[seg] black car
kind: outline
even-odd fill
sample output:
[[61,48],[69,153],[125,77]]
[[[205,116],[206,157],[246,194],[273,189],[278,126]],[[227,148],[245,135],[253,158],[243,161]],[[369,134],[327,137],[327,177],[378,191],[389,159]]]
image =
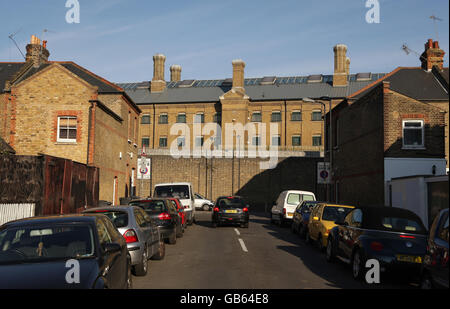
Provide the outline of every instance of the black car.
[[449,288],[449,210],[448,208],[441,211],[434,221],[430,229],[430,233],[428,241],[427,253],[426,253],[422,267],[421,280],[421,287],[425,289],[436,288]]
[[155,223],[158,227],[162,238],[166,240],[170,244],[176,244],[177,237],[182,237],[183,234],[182,219],[179,215],[175,205],[169,199],[161,198],[149,198],[149,199],[133,201],[129,203],[129,205],[141,207],[151,218]]
[[294,213],[293,220],[291,226],[291,228],[292,232],[297,233],[301,236],[299,237],[305,237],[308,226],[311,209],[319,203],[322,203],[318,201],[302,201],[297,207]]
[[241,227],[248,228],[249,224],[249,205],[244,201],[242,197],[236,196],[222,196],[217,199],[215,203],[212,215],[212,226],[216,227],[221,224],[227,223],[240,224]]
[[81,289],[100,288],[130,288],[132,283],[131,268],[131,260],[125,240],[105,215],[82,214],[76,215],[37,217],[10,222],[0,226],[0,289],[52,289],[75,288]]
[[352,265],[352,272],[355,279],[363,278],[366,261],[370,259],[376,259],[380,264],[380,270],[386,272],[393,272],[399,270],[408,270],[410,274],[419,275],[421,264],[426,251],[427,231],[420,218],[409,210],[391,207],[374,207],[362,208],[358,207],[349,212],[344,218],[336,222],[337,226],[332,229],[329,235],[326,252],[326,259],[330,262],[337,258]]

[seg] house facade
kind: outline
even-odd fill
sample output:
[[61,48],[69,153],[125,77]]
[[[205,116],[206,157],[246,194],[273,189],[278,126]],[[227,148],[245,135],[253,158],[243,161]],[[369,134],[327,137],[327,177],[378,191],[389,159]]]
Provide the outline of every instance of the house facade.
[[2,90],[0,100],[0,135],[15,151],[17,155],[35,155],[42,154],[69,159],[81,163],[100,168],[100,199],[119,204],[119,198],[128,196],[135,192],[135,185],[137,158],[138,122],[140,110],[121,88],[113,84],[72,62],[62,62],[48,61],[49,53],[44,42],[33,36],[31,42],[27,47],[26,61],[19,63],[0,63],[0,86]]

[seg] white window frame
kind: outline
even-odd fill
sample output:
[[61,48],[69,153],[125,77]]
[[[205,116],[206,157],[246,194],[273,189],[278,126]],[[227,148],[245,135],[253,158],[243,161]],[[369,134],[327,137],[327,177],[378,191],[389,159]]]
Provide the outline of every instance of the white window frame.
[[[61,138],[60,135],[60,121],[62,118],[67,119],[75,119],[77,122],[78,120],[76,116],[58,116],[57,125],[57,142],[66,143],[77,143],[77,137],[73,138],[75,139],[67,138]],[[75,129],[77,134],[78,136],[78,123]]]
[[[425,124],[423,119],[403,119],[402,122],[402,149],[425,149]],[[422,132],[422,144],[420,145],[405,145],[405,125],[408,121],[408,123],[414,122],[412,123],[420,123],[421,125],[420,129]],[[417,129],[408,129],[411,130],[419,130],[419,128]]]

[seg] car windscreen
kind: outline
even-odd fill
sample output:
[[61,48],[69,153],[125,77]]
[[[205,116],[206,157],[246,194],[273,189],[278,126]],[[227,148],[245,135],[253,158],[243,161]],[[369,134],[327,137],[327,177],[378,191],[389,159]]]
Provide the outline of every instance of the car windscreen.
[[167,186],[157,186],[155,189],[155,196],[163,198],[173,198],[186,199],[190,199],[189,188],[189,186],[185,185],[169,185]]
[[244,201],[240,198],[234,197],[226,197],[224,198],[219,198],[216,203],[216,207],[223,208],[242,208],[246,207],[246,205]]
[[103,210],[96,210],[94,211],[89,211],[92,213],[100,213],[107,216],[113,223],[114,224],[116,228],[120,228],[128,226],[128,213],[124,211]]
[[128,204],[132,206],[136,206],[140,207],[148,213],[159,213],[166,212],[167,208],[165,202],[162,200],[152,200],[150,201],[145,201],[131,202]]
[[63,260],[95,257],[94,234],[92,228],[86,224],[73,224],[57,225],[48,223],[50,224],[46,225],[6,228],[0,231],[0,264],[10,264],[34,262],[43,262],[51,260]]
[[327,221],[332,221],[334,222],[339,220],[345,217],[352,209],[352,208],[343,207],[331,206],[326,206],[323,211],[322,218],[322,220]]

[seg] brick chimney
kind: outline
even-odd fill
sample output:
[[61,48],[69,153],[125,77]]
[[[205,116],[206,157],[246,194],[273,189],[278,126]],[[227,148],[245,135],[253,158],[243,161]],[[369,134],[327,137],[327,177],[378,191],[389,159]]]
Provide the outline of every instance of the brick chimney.
[[434,43],[432,39],[429,39],[425,45],[425,50],[423,53],[420,58],[422,64],[421,66],[424,70],[428,71],[432,71],[433,66],[437,66],[439,70],[443,69],[443,60],[445,53],[439,46],[439,42],[438,41],[434,41]]
[[151,82],[151,92],[163,92],[166,87],[166,83],[164,77],[165,65],[165,61],[166,57],[162,54],[157,54],[153,56],[154,68],[153,74],[153,78]]
[[347,80],[349,69],[350,59],[346,55],[347,50],[347,46],[343,44],[337,44],[334,48],[334,68],[333,83],[333,87],[347,86]]
[[182,69],[180,65],[173,65],[170,67],[171,77],[171,81],[174,82],[181,81],[181,73]]
[[245,63],[242,59],[232,60],[233,69],[232,88],[233,89],[240,89],[241,91],[245,91],[244,88],[244,73]]
[[27,54],[26,52],[26,62],[31,61],[33,62],[33,66],[37,68],[42,64],[48,62],[48,59],[50,54],[46,47],[47,43],[47,41],[43,41],[41,46],[41,40],[35,36],[33,35],[31,36],[30,45],[29,43],[26,47]]

